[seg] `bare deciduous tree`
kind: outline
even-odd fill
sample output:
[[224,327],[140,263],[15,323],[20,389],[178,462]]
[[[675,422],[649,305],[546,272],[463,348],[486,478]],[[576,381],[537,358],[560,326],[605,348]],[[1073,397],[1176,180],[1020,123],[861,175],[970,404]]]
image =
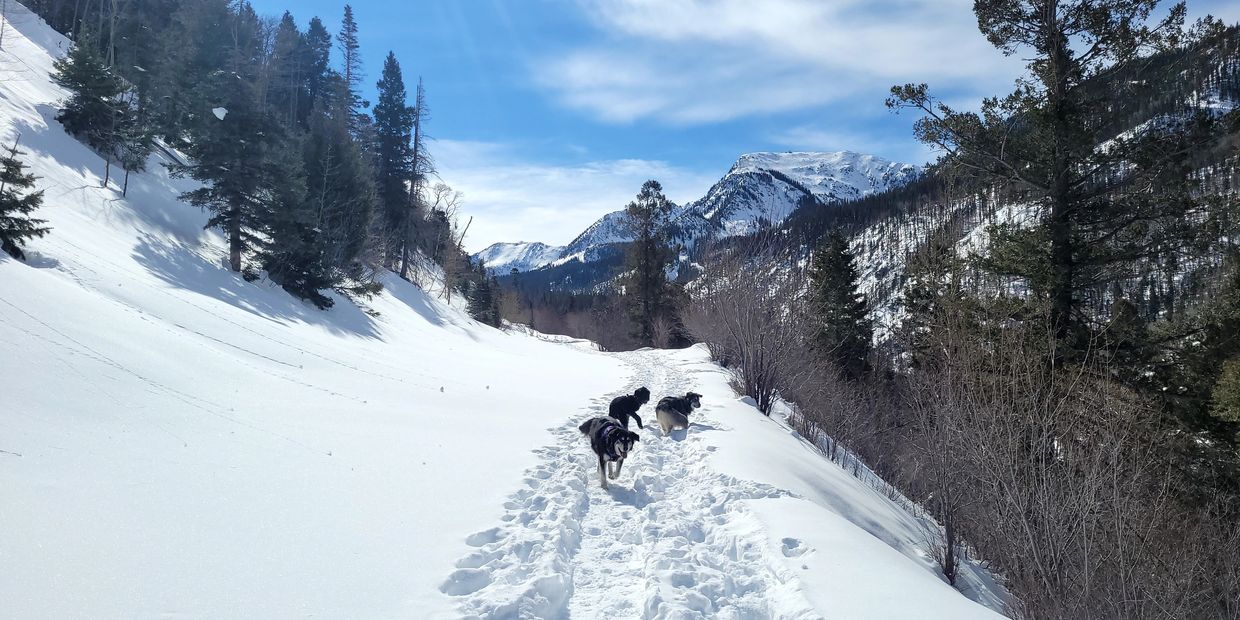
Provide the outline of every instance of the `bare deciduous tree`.
[[706,343],[715,357],[728,366],[735,366],[742,392],[755,400],[760,410],[769,415],[771,407],[781,391],[790,390],[808,377],[808,350],[805,344],[805,283],[803,271],[791,265],[773,236],[758,236],[740,246],[712,248],[708,250],[703,274],[690,291],[691,302],[684,318],[685,327],[694,337]]

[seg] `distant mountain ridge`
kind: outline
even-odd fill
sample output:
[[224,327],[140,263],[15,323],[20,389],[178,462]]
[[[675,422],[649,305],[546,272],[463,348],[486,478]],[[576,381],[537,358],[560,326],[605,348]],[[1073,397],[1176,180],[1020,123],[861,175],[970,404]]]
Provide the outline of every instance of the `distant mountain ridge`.
[[[700,241],[748,234],[781,223],[796,210],[807,205],[847,202],[905,184],[917,177],[921,171],[917,166],[850,151],[832,152],[759,152],[742,155],[729,170],[701,199],[673,209],[673,235],[678,243],[691,246]],[[615,254],[607,246],[632,241],[622,210],[605,214],[566,246],[550,246],[540,243],[496,243],[474,255],[496,274],[507,274],[514,268],[521,272],[554,267],[578,261],[588,263]]]

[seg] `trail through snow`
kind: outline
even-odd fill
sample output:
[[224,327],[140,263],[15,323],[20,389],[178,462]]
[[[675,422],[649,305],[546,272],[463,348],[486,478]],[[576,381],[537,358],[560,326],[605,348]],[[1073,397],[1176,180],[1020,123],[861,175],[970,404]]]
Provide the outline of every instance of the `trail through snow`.
[[[648,406],[639,446],[609,490],[599,488],[593,454],[576,427],[583,420],[573,419],[553,431],[555,443],[541,451],[542,462],[528,473],[524,487],[508,500],[502,526],[473,534],[467,542],[477,549],[461,559],[441,590],[461,600],[463,613],[471,616],[509,618],[688,618],[705,616],[725,618],[820,618],[800,593],[794,576],[773,558],[762,529],[741,500],[784,496],[788,494],[768,485],[738,480],[714,471],[705,463],[712,448],[701,441],[701,434],[729,430],[712,417],[709,402],[693,415],[691,429],[662,436]],[[657,397],[687,392],[691,385],[684,372],[654,350],[618,354],[635,369],[628,391],[644,384]],[[605,416],[611,396],[594,399],[590,413]]]

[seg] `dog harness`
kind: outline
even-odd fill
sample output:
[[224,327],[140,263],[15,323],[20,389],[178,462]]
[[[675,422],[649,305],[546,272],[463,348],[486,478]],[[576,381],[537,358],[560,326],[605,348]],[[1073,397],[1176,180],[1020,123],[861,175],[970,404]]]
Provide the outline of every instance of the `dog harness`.
[[610,460],[618,460],[621,456],[614,451],[616,443],[612,439],[616,432],[622,430],[619,424],[607,424],[602,430],[600,434],[600,439],[606,447],[606,452],[605,456]]

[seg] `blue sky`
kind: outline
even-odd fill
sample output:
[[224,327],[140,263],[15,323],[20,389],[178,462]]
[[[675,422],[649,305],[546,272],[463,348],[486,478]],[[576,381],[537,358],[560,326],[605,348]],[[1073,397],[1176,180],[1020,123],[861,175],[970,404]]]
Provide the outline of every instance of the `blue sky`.
[[[419,74],[424,80],[431,109],[431,150],[443,181],[463,192],[462,216],[474,218],[465,244],[473,252],[497,241],[567,242],[602,214],[623,207],[647,177],[661,180],[669,197],[679,203],[700,197],[741,153],[766,150],[854,150],[912,163],[925,163],[933,155],[911,138],[912,115],[893,115],[882,104],[891,84],[929,82],[937,95],[962,107],[973,107],[982,95],[1004,93],[1022,67],[1020,58],[1004,58],[979,35],[970,0],[422,0],[410,2],[353,1],[371,98],[384,55],[396,52],[411,92]],[[317,14],[335,34],[344,5],[336,0],[252,0],[261,13],[275,16],[290,8],[301,26]],[[1240,20],[1240,3],[1229,0],[1190,0],[1190,15],[1212,13],[1232,22]]]

